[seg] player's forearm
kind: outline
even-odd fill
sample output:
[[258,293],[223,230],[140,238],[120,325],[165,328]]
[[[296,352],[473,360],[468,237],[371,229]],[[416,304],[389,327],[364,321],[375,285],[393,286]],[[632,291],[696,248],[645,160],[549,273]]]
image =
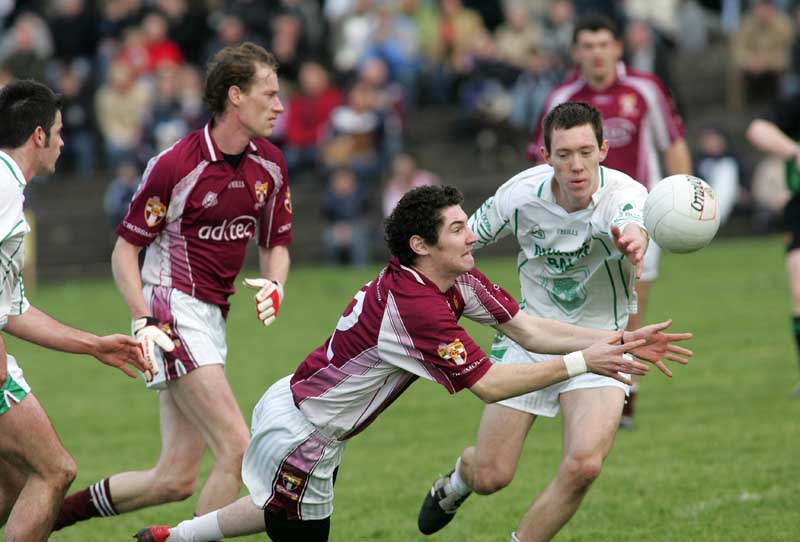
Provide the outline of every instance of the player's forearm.
[[664,157],[665,166],[669,175],[682,174],[692,174],[692,168],[691,155],[685,139],[681,138],[673,143],[666,151]]
[[469,389],[486,403],[492,403],[541,389],[570,378],[562,357],[533,364],[512,364],[492,365],[485,375]]
[[118,238],[111,259],[113,276],[117,287],[129,309],[132,319],[151,314],[143,295],[141,277],[138,262],[138,255],[141,248],[133,246],[122,238]]
[[290,258],[288,246],[278,245],[268,249],[259,247],[259,261],[261,273],[263,277],[279,282],[285,286],[287,279],[290,266]]
[[60,322],[35,307],[31,307],[20,315],[10,316],[4,331],[16,337],[47,348],[67,352],[81,354],[93,354],[96,350],[98,336],[64,324]]
[[797,143],[786,135],[773,123],[769,121],[761,119],[755,119],[749,126],[746,132],[746,136],[749,142],[763,152],[785,159],[798,155],[800,148]]
[[496,326],[498,330],[505,334],[525,349],[534,352],[541,353],[562,354],[586,348],[593,344],[607,339],[614,335],[612,331],[579,327],[559,321],[534,317],[520,311],[509,322]]

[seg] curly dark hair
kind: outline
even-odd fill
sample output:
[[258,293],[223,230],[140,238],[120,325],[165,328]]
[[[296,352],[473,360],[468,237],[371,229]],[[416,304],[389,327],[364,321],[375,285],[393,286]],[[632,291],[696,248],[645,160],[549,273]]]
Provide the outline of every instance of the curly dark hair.
[[207,69],[205,81],[203,99],[211,114],[220,115],[224,113],[227,101],[228,89],[232,86],[237,86],[244,92],[248,91],[256,70],[256,64],[263,64],[277,72],[278,63],[274,55],[262,47],[250,42],[245,42],[237,46],[228,46],[217,52]]
[[420,235],[428,244],[433,245],[438,242],[439,232],[443,222],[442,211],[449,207],[462,204],[464,195],[456,188],[452,186],[425,186],[411,190],[405,194],[385,222],[385,239],[392,255],[398,258],[402,265],[413,265],[416,261],[417,256],[408,243],[413,235]]
[[48,87],[34,80],[21,80],[9,84],[0,90],[0,148],[14,149],[22,146],[34,132],[37,127],[41,127],[46,135],[45,147],[49,145],[50,131],[56,119],[57,113],[62,108],[62,98]]
[[544,146],[549,154],[551,151],[551,140],[553,130],[558,129],[564,130],[588,124],[591,125],[597,139],[598,147],[602,147],[603,137],[602,115],[598,110],[586,103],[582,102],[565,102],[552,109],[543,120]]

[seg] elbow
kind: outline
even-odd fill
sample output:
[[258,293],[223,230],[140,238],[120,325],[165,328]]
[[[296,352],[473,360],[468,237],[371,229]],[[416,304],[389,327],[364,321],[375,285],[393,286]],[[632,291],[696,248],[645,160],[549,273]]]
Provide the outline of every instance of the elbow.
[[754,119],[749,125],[745,133],[745,138],[752,144],[758,147],[758,143],[760,139],[762,133],[766,124],[764,120],[760,119]]

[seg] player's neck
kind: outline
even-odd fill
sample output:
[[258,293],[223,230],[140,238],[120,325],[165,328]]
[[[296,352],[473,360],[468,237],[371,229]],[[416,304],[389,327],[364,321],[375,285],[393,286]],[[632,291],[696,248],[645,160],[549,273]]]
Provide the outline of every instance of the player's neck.
[[441,292],[445,292],[453,286],[458,275],[451,276],[451,274],[440,272],[427,262],[426,260],[420,259],[412,267],[422,274],[437,286]]
[[598,91],[602,91],[608,89],[616,80],[616,72],[614,71],[599,77],[592,78],[588,77],[584,77],[589,87],[593,90]]
[[27,153],[24,147],[13,149],[4,148],[0,149],[14,160],[25,178],[26,183],[36,175],[37,171],[33,157],[28,151]]
[[250,141],[250,136],[235,119],[231,114],[224,114],[220,117],[216,117],[213,125],[211,129],[211,135],[215,143],[222,153],[230,155],[238,155],[244,152]]

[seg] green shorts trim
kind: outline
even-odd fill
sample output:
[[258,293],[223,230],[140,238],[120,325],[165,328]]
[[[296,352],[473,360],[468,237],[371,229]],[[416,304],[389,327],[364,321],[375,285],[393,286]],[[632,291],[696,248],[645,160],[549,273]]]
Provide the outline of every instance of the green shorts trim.
[[27,396],[28,391],[24,388],[9,374],[5,382],[2,387],[2,396],[0,396],[0,416],[11,408],[12,403],[19,403],[23,398]]

